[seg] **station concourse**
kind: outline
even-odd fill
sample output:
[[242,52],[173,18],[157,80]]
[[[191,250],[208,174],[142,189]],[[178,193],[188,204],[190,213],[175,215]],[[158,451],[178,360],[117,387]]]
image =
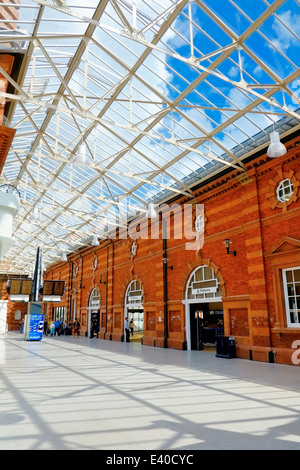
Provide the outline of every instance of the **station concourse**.
[[299,379],[293,366],[279,365],[241,359],[221,359],[206,351],[182,351],[158,348],[144,347],[137,343],[124,343],[69,336],[46,337],[40,342],[27,342],[15,331],[0,339],[0,382],[1,386],[0,439],[0,450],[103,450],[109,457],[114,450],[138,456],[140,451],[168,451],[192,454],[197,462],[200,450],[298,450],[300,443],[299,423],[300,417],[300,402]]
[[300,283],[300,21],[299,0],[87,0],[8,0],[0,5],[0,449],[152,450],[299,449]]

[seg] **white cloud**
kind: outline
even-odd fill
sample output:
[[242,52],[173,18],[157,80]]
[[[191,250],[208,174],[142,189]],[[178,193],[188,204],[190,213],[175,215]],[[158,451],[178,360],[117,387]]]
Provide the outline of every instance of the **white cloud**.
[[272,28],[275,32],[278,38],[272,39],[272,43],[282,51],[286,51],[290,47],[300,46],[299,35],[300,37],[300,15],[292,12],[289,10],[279,15],[278,16],[279,20],[275,18]]

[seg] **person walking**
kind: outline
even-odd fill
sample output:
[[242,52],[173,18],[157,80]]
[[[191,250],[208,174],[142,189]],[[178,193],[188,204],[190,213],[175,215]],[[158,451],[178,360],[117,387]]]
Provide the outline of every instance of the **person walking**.
[[124,324],[125,330],[125,334],[126,342],[130,342],[130,332],[128,318],[127,316],[125,319],[125,326]]
[[129,323],[129,326],[131,335],[135,334],[133,333],[134,329],[134,322],[133,318],[132,318]]
[[53,337],[55,336],[55,325],[53,321],[52,321],[50,325],[50,336]]

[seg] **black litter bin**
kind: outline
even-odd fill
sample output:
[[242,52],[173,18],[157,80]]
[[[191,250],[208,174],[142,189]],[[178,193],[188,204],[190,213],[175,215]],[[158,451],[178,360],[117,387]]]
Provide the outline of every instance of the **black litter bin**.
[[230,337],[222,336],[218,336],[217,339],[216,353],[216,357],[227,358],[236,358],[236,353],[235,342],[234,338]]

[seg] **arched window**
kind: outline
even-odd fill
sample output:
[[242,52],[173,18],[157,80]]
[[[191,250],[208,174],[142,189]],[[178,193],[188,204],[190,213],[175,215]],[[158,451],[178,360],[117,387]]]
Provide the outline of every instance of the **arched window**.
[[129,321],[133,319],[134,331],[136,333],[142,333],[144,329],[144,320],[143,297],[143,293],[141,284],[136,280],[134,280],[129,283],[126,293],[125,304],[125,317],[129,317]]
[[208,266],[204,265],[199,267],[194,271],[190,277],[187,288],[186,299],[189,300],[194,300],[205,301],[205,299],[220,299],[223,295],[219,280],[215,274],[214,270]]
[[138,305],[142,306],[143,300],[143,295],[142,288],[139,282],[135,280],[134,280],[132,281],[131,281],[127,289],[126,294],[126,304],[129,305]]
[[100,309],[101,298],[100,297],[100,292],[98,288],[94,288],[91,293],[90,295],[89,302],[89,308],[97,310],[98,309]]

